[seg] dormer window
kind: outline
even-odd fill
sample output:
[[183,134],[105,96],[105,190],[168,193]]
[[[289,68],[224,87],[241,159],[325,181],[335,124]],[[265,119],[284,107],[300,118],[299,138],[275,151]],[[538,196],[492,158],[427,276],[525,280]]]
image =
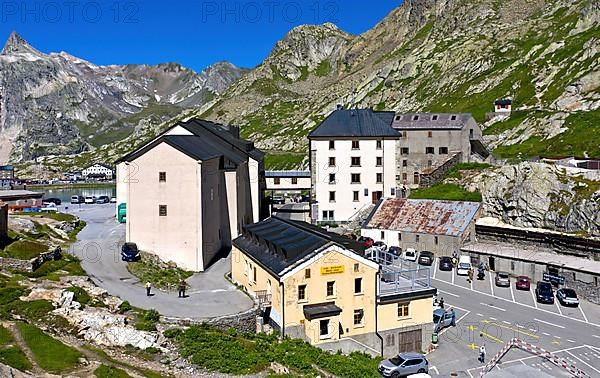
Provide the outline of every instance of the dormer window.
[[451,118],[452,121],[454,121],[458,118],[457,117],[456,115],[452,115]]
[[437,121],[438,119],[438,115],[433,115],[432,117],[432,121]]
[[400,115],[396,115],[395,120],[398,121],[402,119],[402,116]]
[[419,115],[414,115],[413,117],[413,121],[417,121],[419,119]]

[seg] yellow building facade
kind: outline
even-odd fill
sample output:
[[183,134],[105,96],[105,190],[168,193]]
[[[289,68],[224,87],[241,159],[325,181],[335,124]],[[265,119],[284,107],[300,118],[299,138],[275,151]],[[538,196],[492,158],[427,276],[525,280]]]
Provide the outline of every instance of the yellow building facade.
[[326,349],[347,352],[359,350],[372,354],[394,355],[402,351],[420,351],[425,349],[432,332],[432,306],[435,289],[429,287],[391,281],[389,271],[384,281],[379,264],[363,257],[355,251],[361,246],[352,240],[322,230],[309,224],[272,217],[256,224],[245,226],[243,234],[234,240],[232,254],[232,279],[260,301],[264,321],[280,331],[283,336],[302,339]]

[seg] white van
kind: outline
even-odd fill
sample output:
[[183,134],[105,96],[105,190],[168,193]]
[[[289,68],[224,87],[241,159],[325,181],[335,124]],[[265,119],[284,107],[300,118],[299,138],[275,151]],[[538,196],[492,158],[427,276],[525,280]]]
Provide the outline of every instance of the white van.
[[408,261],[416,262],[417,260],[417,254],[415,249],[411,248],[407,248],[405,252],[404,253],[404,259]]
[[472,266],[471,263],[471,257],[466,255],[461,255],[459,258],[457,270],[457,274],[460,275],[468,275],[468,273]]

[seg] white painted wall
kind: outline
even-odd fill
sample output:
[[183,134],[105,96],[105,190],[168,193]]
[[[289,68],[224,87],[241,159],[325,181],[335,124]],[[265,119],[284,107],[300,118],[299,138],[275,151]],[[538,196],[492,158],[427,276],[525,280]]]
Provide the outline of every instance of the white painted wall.
[[292,181],[292,177],[279,177],[279,184],[275,184],[275,178],[271,177],[266,177],[266,190],[295,190],[299,191],[311,189],[311,177],[296,177],[297,181],[295,185]]

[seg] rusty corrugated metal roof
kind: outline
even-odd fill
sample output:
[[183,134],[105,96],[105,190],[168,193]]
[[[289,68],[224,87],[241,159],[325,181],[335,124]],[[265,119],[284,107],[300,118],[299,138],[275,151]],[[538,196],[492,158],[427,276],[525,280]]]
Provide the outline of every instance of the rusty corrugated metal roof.
[[407,199],[391,198],[383,201],[373,212],[367,222],[366,228],[429,234],[459,236],[474,218],[480,206],[477,202]]

